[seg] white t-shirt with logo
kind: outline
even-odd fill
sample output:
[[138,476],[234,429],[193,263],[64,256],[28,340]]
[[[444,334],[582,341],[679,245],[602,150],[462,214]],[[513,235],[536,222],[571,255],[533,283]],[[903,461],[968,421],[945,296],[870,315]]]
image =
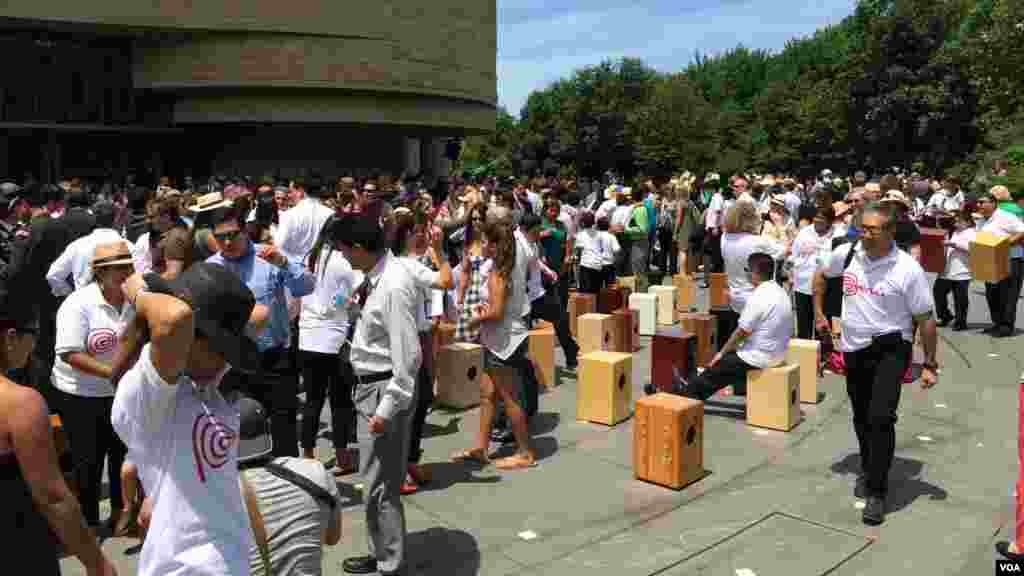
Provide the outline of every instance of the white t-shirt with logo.
[[249,574],[249,550],[251,538],[248,517],[239,491],[238,452],[239,413],[236,406],[229,405],[212,384],[199,388],[187,376],[181,375],[174,386],[164,381],[150,360],[151,344],[145,344],[137,363],[120,380],[114,400],[111,419],[115,431],[128,448],[140,471],[142,483],[153,503],[150,527],[139,558],[138,575],[243,576]]
[[134,316],[134,307],[126,303],[118,310],[104,299],[98,284],[90,283],[70,294],[57,310],[56,322],[55,357],[51,380],[56,388],[71,395],[87,397],[110,397],[114,395],[114,389],[109,379],[95,376],[82,372],[63,361],[60,355],[73,352],[84,352],[107,364],[112,362],[119,335],[125,326]]
[[827,230],[824,236],[819,235],[813,224],[802,228],[794,240],[788,261],[793,265],[792,275],[796,292],[807,295],[813,295],[813,276],[817,269],[826,264],[831,250],[832,240],[834,236],[832,229]]
[[828,265],[824,272],[826,277],[843,277],[843,308],[842,313],[840,350],[846,352],[857,351],[869,346],[874,337],[899,332],[906,341],[913,342],[912,321],[914,316],[929,313],[934,309],[932,292],[923,268],[912,256],[893,246],[889,254],[873,261],[867,257],[861,243],[856,242],[857,248],[848,268],[843,272],[844,261],[853,243],[843,244],[831,253]]
[[737,351],[737,355],[746,363],[759,368],[765,368],[781,364],[784,360],[789,341],[793,331],[793,315],[790,297],[783,288],[772,280],[761,284],[754,290],[738,321],[738,327],[750,333],[750,337],[745,338]]
[[742,313],[750,295],[754,288],[751,282],[747,271],[748,259],[751,254],[758,253],[765,253],[776,259],[783,248],[767,237],[745,233],[723,233],[721,240],[721,247],[724,264],[724,270],[728,278],[730,306],[736,313]]

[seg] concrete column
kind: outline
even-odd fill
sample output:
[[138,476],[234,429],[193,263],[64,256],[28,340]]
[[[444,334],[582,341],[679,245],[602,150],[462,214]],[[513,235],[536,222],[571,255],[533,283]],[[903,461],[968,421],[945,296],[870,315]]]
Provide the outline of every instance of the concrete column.
[[436,175],[440,178],[448,178],[451,170],[451,162],[446,156],[446,142],[439,138],[432,138],[432,156]]
[[403,164],[403,169],[406,174],[415,174],[421,171],[421,150],[420,139],[405,137],[403,140],[404,149]]

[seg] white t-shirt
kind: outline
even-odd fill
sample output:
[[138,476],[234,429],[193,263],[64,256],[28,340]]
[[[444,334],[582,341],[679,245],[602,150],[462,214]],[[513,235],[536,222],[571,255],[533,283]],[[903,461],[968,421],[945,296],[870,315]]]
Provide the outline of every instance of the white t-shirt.
[[793,329],[793,315],[790,297],[783,288],[773,281],[761,283],[752,293],[748,305],[744,308],[738,322],[740,328],[751,333],[749,337],[744,339],[736,354],[746,363],[759,368],[765,368],[778,365],[783,361]]
[[968,263],[970,242],[974,240],[977,231],[971,227],[954,232],[950,239],[950,245],[946,245],[946,266],[940,278],[957,281],[970,280],[972,276]]
[[607,243],[602,241],[601,232],[593,228],[581,230],[576,237],[576,242],[575,247],[582,250],[580,265],[586,268],[594,270],[601,270],[605,264],[606,258],[605,251]]
[[620,226],[625,227],[629,221],[632,214],[633,207],[630,203],[625,205],[617,206],[612,213],[610,224],[614,226]]
[[433,298],[433,286],[439,282],[440,273],[432,270],[418,261],[415,257],[409,256],[397,257],[398,262],[402,264],[412,277],[417,288],[417,294],[415,315],[418,332],[430,331],[432,324],[430,318],[433,317],[431,309]]
[[728,277],[730,305],[733,311],[742,313],[750,294],[753,290],[747,271],[748,259],[751,254],[762,252],[777,258],[780,246],[763,236],[744,233],[723,233],[721,240],[722,255],[724,262],[724,269]]
[[614,199],[608,199],[601,203],[595,214],[595,221],[604,218],[608,218],[610,223],[612,214],[617,206],[617,201]]
[[153,503],[150,527],[139,557],[138,576],[174,575],[235,576],[248,574],[251,539],[248,516],[239,491],[237,451],[238,447],[239,414],[236,406],[229,405],[212,383],[200,388],[183,373],[173,386],[163,380],[151,361],[151,344],[145,344],[137,363],[120,380],[114,400],[111,418],[112,425],[139,467],[142,483]]
[[791,253],[787,260],[793,265],[792,275],[794,283],[794,290],[800,294],[813,295],[813,275],[818,268],[825,265],[831,250],[833,236],[833,228],[829,229],[823,237],[819,235],[813,225],[806,225],[797,235],[793,243]]
[[97,283],[91,283],[73,292],[59,307],[56,318],[57,327],[54,365],[52,371],[52,380],[55,387],[68,394],[86,397],[110,397],[114,395],[114,389],[109,379],[102,378],[81,372],[62,360],[61,354],[73,352],[84,352],[107,364],[112,362],[119,335],[125,326],[134,317],[134,307],[126,303],[118,310],[104,299]]
[[[516,247],[517,251],[522,250],[527,259],[528,272],[527,285],[527,290],[528,302],[532,302],[544,296],[545,290],[543,286],[542,275],[538,259],[539,250],[522,231],[517,229],[514,233],[517,243]],[[528,308],[524,315],[530,313]]]
[[906,341],[913,342],[912,325],[913,316],[929,313],[934,309],[932,292],[923,268],[912,256],[893,246],[888,255],[873,261],[866,257],[862,244],[858,241],[856,251],[847,270],[843,271],[845,259],[853,243],[843,244],[833,251],[824,272],[826,277],[843,277],[843,301],[840,350],[846,352],[857,351],[869,346],[874,337],[899,332]]
[[603,266],[611,266],[615,264],[616,258],[616,254],[621,251],[621,246],[616,237],[608,231],[599,231],[598,234],[604,247],[603,250]]
[[[989,219],[985,221],[981,227],[981,231],[987,232],[1007,237],[1015,235],[1024,232],[1024,221],[1015,215],[1002,209],[997,209]],[[1019,245],[1014,245],[1010,247],[1009,255],[1010,259],[1024,257],[1024,248]]]
[[325,246],[320,254],[315,273],[316,283],[314,291],[301,299],[301,310],[298,321],[299,331],[299,350],[329,354],[337,353],[343,344],[349,327],[348,302],[355,290],[361,285],[363,278],[362,272],[354,270],[341,252],[329,249]]
[[302,200],[294,207],[280,214],[278,227],[273,231],[274,244],[278,246],[282,253],[292,259],[303,260],[312,248],[324,224],[335,212],[316,199],[307,197]]

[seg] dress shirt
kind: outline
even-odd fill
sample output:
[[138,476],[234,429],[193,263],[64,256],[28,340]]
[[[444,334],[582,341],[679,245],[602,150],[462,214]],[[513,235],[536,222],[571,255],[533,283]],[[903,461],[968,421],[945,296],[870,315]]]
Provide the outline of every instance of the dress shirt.
[[335,212],[316,199],[306,197],[292,208],[280,214],[278,226],[273,236],[275,245],[289,258],[302,261],[312,248],[323,226]]
[[[75,240],[68,245],[57,259],[51,265],[47,273],[46,278],[55,296],[60,297],[65,296],[91,282],[93,277],[90,262],[94,255],[96,246],[105,243],[114,242],[123,239],[116,230],[105,228],[100,228],[87,235]],[[68,277],[73,277],[74,287],[68,282]]]
[[382,258],[366,276],[369,292],[356,321],[351,346],[350,361],[356,376],[391,371],[392,375],[381,396],[375,415],[387,420],[397,413],[410,407],[415,393],[416,379],[422,358],[415,313],[418,293],[414,278],[397,259],[389,253]]
[[299,260],[288,258],[285,266],[279,267],[257,256],[255,244],[250,241],[245,253],[238,259],[225,258],[221,252],[207,258],[207,262],[222,265],[237,275],[254,294],[255,302],[269,307],[269,319],[263,330],[257,335],[253,335],[258,347],[261,352],[274,348],[287,347],[290,341],[290,325],[285,292],[286,287],[296,298],[312,293],[315,287],[315,278]]

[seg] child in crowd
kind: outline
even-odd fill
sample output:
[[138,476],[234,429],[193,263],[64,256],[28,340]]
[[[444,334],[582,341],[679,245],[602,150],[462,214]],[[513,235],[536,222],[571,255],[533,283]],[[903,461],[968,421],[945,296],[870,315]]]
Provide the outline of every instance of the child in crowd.
[[939,326],[945,326],[954,321],[954,315],[950,314],[948,307],[948,294],[953,293],[955,316],[954,331],[962,331],[967,329],[968,296],[968,288],[971,278],[971,273],[968,267],[968,254],[970,242],[974,240],[976,233],[973,220],[973,206],[967,206],[957,214],[954,231],[945,242],[946,250],[946,265],[944,270],[935,281],[933,291]]

